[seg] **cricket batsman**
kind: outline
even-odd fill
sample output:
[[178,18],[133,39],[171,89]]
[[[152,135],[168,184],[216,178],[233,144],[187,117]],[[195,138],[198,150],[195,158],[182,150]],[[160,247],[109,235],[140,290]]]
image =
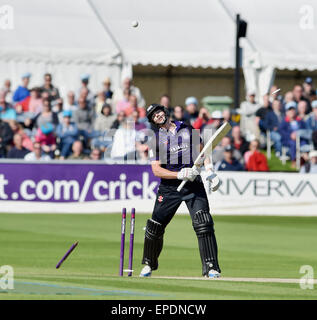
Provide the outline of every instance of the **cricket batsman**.
[[[147,220],[144,243],[144,247],[142,263],[144,266],[139,277],[150,277],[153,271],[158,269],[158,259],[163,247],[163,240],[165,229],[175,214],[181,203],[185,201],[191,217],[193,228],[197,236],[202,266],[202,275],[211,278],[219,278],[221,271],[218,263],[217,252],[217,244],[214,229],[214,224],[211,216],[206,192],[200,174],[200,169],[193,167],[194,161],[202,148],[201,140],[196,130],[180,121],[171,121],[167,110],[163,105],[153,104],[147,108],[147,119],[159,129],[149,143],[149,156],[153,173],[161,179],[151,219]],[[219,180],[213,171],[209,156],[201,160],[208,173],[207,180],[211,181],[212,190],[216,191],[219,186]],[[176,190],[182,181],[187,182],[180,192]]]

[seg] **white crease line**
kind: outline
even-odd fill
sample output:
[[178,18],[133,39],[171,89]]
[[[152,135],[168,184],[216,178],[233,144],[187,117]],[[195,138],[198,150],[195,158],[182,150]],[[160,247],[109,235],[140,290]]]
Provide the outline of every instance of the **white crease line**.
[[[256,282],[277,283],[297,283],[299,284],[301,280],[300,279],[282,278],[244,278],[222,277],[217,279],[213,279],[202,277],[180,277],[174,276],[176,277],[170,276],[153,276],[150,278],[157,279],[165,279],[186,280],[202,280],[217,281],[221,281],[242,282]],[[311,282],[311,279],[305,279],[307,282],[317,284],[317,279],[315,279]]]

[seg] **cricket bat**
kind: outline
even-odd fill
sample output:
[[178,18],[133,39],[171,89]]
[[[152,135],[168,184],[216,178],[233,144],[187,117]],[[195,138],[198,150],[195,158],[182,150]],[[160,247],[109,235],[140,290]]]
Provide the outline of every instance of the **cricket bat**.
[[[200,153],[196,159],[193,167],[198,167],[200,162],[201,158],[205,156],[205,154],[210,154],[215,147],[216,147],[225,135],[229,132],[232,127],[231,126],[228,122],[225,122],[221,127],[217,129],[217,130],[208,141],[205,145]],[[187,181],[182,181],[182,183],[178,186],[177,191],[180,192],[184,185],[185,185]]]

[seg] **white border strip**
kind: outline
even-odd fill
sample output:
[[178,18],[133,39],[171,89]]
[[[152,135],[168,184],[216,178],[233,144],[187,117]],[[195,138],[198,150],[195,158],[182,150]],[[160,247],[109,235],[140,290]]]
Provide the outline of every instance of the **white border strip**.
[[[95,214],[114,213],[121,212],[123,207],[130,208],[135,207],[137,214],[151,214],[155,201],[151,199],[146,200],[140,199],[133,199],[129,200],[98,201],[78,202],[58,202],[45,202],[23,201],[0,201],[0,213],[46,213],[89,214]],[[260,216],[264,215],[273,216],[317,216],[317,203],[306,203],[297,203],[296,205],[291,203],[283,204],[274,203],[272,206],[267,206],[259,204],[254,206],[244,206],[234,207],[233,205],[228,208],[224,206],[214,206],[210,204],[212,215],[256,215]],[[182,204],[176,213],[180,214],[189,214],[185,203]]]
[[[199,277],[191,277],[169,276],[151,276],[151,278],[155,279],[159,279],[190,280],[195,280],[216,281],[220,281],[241,282],[250,282],[271,283],[295,283],[299,284],[301,283],[301,279],[284,278],[245,278],[239,277],[235,278],[231,277],[224,277],[212,279],[213,278]],[[305,279],[305,283],[316,284],[317,284],[317,279]]]

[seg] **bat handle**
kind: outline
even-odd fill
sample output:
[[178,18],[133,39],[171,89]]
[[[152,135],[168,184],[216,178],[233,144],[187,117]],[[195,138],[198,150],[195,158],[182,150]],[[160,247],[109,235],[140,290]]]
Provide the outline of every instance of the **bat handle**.
[[[181,184],[178,186],[177,191],[180,192],[184,186],[186,184],[187,180],[183,180]],[[199,166],[195,164],[194,164],[192,168],[193,169],[197,169],[201,166]]]
[[186,183],[187,182],[183,180],[179,186],[178,185],[177,191],[180,192]]

